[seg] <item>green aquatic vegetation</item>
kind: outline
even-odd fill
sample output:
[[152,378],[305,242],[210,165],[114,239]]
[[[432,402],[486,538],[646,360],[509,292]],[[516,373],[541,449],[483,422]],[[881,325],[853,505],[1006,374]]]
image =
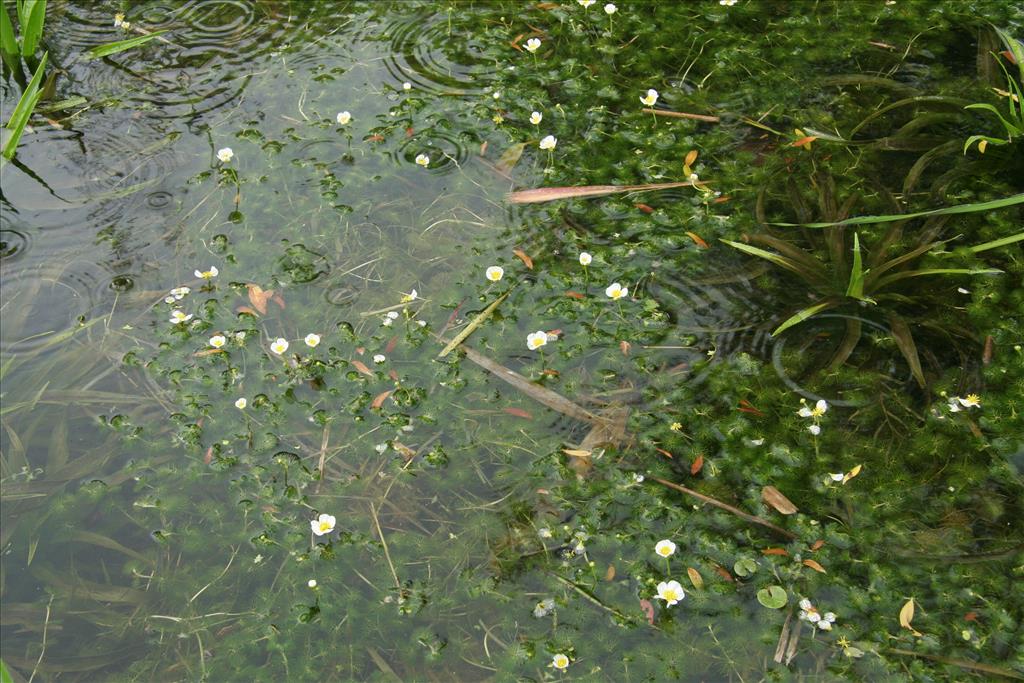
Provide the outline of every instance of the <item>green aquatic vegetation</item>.
[[966,109],[985,111],[991,112],[1004,128],[1005,138],[1001,138],[984,135],[972,135],[964,143],[963,150],[965,154],[973,144],[978,143],[978,150],[984,154],[987,144],[1008,145],[1013,143],[1014,138],[1024,134],[1024,92],[1021,87],[1024,82],[1024,49],[1019,41],[1009,34],[999,29],[995,29],[1009,56],[1018,67],[1017,78],[1009,72],[998,55],[992,55],[997,60],[1006,80],[1007,89],[1003,91],[995,89],[997,93],[1006,100],[1006,116],[989,103],[977,103],[966,105]]

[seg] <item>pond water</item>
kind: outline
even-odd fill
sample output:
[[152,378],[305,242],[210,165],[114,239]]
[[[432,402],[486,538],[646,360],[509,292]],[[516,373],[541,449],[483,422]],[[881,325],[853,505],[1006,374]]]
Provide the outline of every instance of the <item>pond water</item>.
[[[1003,113],[1016,67],[992,26],[1021,38],[1024,12],[1007,2],[683,3],[476,2],[317,2],[273,0],[194,0],[190,2],[49,2],[43,41],[67,109],[37,111],[3,174],[2,275],[2,658],[14,681],[441,680],[903,680],[1024,678],[1024,504],[1024,353],[1019,142],[1001,143],[999,119],[964,105],[987,102]],[[507,193],[528,188],[651,183],[677,187],[518,204]],[[774,226],[933,210],[958,204],[964,212],[835,228]],[[140,32],[162,30],[159,40],[98,60],[86,50]],[[4,110],[21,95],[14,78],[3,80]],[[963,144],[973,133],[993,139],[984,154]],[[463,348],[441,353],[464,332]]]

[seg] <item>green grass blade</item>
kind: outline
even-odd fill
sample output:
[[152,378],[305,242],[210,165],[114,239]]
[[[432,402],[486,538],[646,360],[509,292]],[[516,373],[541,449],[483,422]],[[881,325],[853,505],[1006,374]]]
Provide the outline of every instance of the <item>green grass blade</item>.
[[24,15],[21,24],[22,46],[22,55],[26,57],[34,56],[42,35],[46,8],[46,0],[26,0],[24,7]]
[[20,51],[13,27],[13,24],[7,11],[6,2],[3,2],[0,8],[0,50],[9,66],[13,63],[9,60],[13,60],[16,65]]
[[814,223],[771,223],[771,225],[786,227],[823,228],[839,225],[859,225],[892,222],[928,216],[937,216],[972,213],[1000,209],[1019,204],[1024,203],[1024,192],[1012,196],[985,202],[958,205],[914,213],[855,217],[836,222]]
[[1021,80],[1024,81],[1024,46],[1011,35],[1007,32],[1001,29],[993,27],[1009,52],[1014,56],[1014,60],[1019,70]]
[[889,319],[894,341],[908,363],[915,379],[921,388],[925,388],[926,384],[916,346],[908,324],[903,318],[895,315],[890,315]]
[[139,36],[98,46],[89,50],[85,55],[91,59],[96,59],[119,53],[142,45],[156,38],[167,31],[156,31],[143,36]]
[[900,272],[881,279],[876,283],[875,289],[879,290],[896,281],[907,278],[934,275],[967,275],[990,274],[1000,274],[1004,271],[997,269],[953,269],[934,268],[930,269],[926,269]]
[[772,336],[776,336],[787,329],[812,317],[822,311],[836,306],[837,302],[829,300],[802,309],[785,321],[772,332]]
[[818,274],[805,267],[789,258],[746,244],[723,239],[721,241],[726,244],[746,253],[769,261],[781,267],[796,273],[800,275],[804,278],[811,281],[818,279]]
[[1024,240],[1024,231],[1013,235],[970,247],[967,249],[973,253],[977,253],[993,249]]
[[863,269],[861,251],[859,240],[859,236],[856,232],[854,236],[853,255],[853,259],[848,286],[846,291],[846,295],[857,299],[864,300],[863,291],[865,273]]
[[14,156],[18,143],[31,114],[40,96],[39,87],[49,54],[45,52],[33,77],[27,86],[8,122],[7,127],[10,132],[10,136],[3,148],[2,153],[3,157],[9,160]]
[[[0,659],[0,683],[13,683],[13,679],[7,668],[6,664]],[[4,13],[6,14],[6,9],[4,9]]]

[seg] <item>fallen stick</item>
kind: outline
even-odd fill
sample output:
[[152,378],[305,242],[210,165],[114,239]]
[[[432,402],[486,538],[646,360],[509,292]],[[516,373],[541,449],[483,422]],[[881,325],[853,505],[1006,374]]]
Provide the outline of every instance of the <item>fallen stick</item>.
[[660,116],[691,119],[715,123],[720,121],[719,117],[714,116],[671,111],[648,108],[643,108],[642,112]]
[[679,491],[714,506],[727,511],[746,520],[768,528],[792,540],[796,540],[799,536],[760,517],[745,512],[733,506],[680,485],[659,478],[651,477],[650,480],[657,482],[665,486]]

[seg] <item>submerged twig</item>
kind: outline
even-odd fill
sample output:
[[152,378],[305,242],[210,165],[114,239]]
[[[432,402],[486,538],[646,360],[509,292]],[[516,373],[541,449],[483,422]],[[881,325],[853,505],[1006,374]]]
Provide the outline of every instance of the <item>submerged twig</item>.
[[714,116],[664,110],[649,108],[644,108],[640,111],[654,115],[678,118],[684,118],[716,123],[720,121],[720,117]]
[[753,523],[766,527],[792,540],[798,539],[797,535],[762,518],[745,512],[733,506],[675,483],[654,477],[648,479],[696,498],[704,502],[722,509]]

